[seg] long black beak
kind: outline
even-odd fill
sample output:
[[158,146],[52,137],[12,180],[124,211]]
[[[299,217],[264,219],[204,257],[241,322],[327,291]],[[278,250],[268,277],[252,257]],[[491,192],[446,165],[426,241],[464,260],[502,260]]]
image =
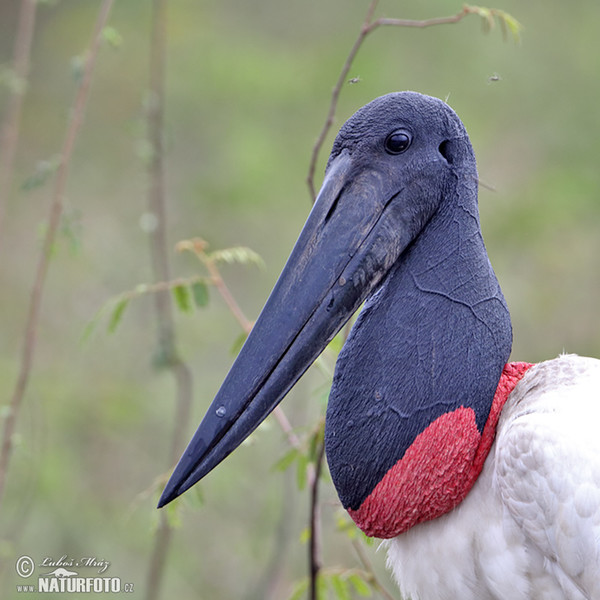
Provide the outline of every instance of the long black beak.
[[253,329],[207,413],[175,469],[159,501],[159,508],[176,498],[203,477],[239,446],[276,406],[378,284],[415,234],[408,212],[400,208],[397,200],[403,191],[391,189],[384,173],[356,167],[346,150],[330,162],[324,183],[313,209],[285,267]]

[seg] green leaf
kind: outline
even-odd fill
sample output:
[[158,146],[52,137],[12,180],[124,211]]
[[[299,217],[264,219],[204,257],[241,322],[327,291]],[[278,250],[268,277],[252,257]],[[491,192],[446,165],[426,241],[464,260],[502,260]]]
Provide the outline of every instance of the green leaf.
[[78,84],[80,84],[83,78],[85,67],[86,61],[86,57],[82,55],[76,55],[71,58],[70,64],[71,70],[71,74],[74,80]]
[[194,509],[200,509],[204,504],[204,498],[201,485],[196,485],[182,496],[182,500],[185,505],[190,507]]
[[180,513],[180,503],[172,502],[162,509],[166,511],[166,515],[167,521],[170,527],[174,529],[180,529],[182,525]]
[[307,468],[309,461],[308,457],[303,454],[299,454],[297,464],[297,485],[299,490],[303,490],[306,486],[307,480]]
[[299,540],[301,544],[306,544],[309,542],[310,538],[310,529],[306,526],[301,532]]
[[235,339],[231,348],[230,351],[232,355],[237,355],[241,349],[246,340],[248,336],[247,332],[243,332]]
[[94,318],[87,323],[84,328],[81,337],[81,342],[84,343],[88,341],[91,337],[95,330],[98,322],[99,314],[97,314]]
[[177,285],[172,288],[173,294],[176,304],[180,311],[185,312],[190,312],[192,307],[191,305],[189,289],[186,285]]
[[316,581],[317,583],[317,598],[321,599],[327,597],[327,583],[325,579],[322,575],[317,575]]
[[264,262],[260,255],[249,248],[245,247],[234,247],[226,249],[217,250],[208,254],[208,259],[217,262],[224,262],[230,264],[236,263],[243,264],[253,264],[260,267],[264,267]]
[[360,530],[358,530],[358,533],[362,540],[367,546],[372,547],[375,543],[375,538],[369,537],[363,532]]
[[351,540],[357,538],[357,528],[353,521],[348,518],[345,511],[339,511],[336,515],[336,526],[337,530],[345,534]]
[[291,595],[288,600],[299,600],[304,597],[304,595],[308,589],[309,582],[307,578],[305,578],[296,583]]
[[102,30],[102,36],[105,41],[113,48],[119,48],[124,40],[121,35],[114,27],[108,26]]
[[296,448],[292,448],[287,452],[274,464],[273,469],[279,471],[284,471],[288,469],[294,462],[298,457],[299,452]]
[[477,7],[477,14],[481,17],[482,21],[482,26],[485,32],[489,32],[494,26],[494,20],[492,15],[490,9],[483,7]]
[[522,28],[521,24],[510,14],[502,10],[470,5],[465,5],[465,7],[470,13],[478,15],[482,20],[483,29],[486,33],[492,30],[497,18],[499,22],[505,38],[507,29],[510,31],[515,41],[520,41],[520,32]]
[[340,600],[351,600],[348,585],[344,579],[338,574],[330,575],[329,581],[331,585],[333,591],[336,597]]
[[209,293],[207,284],[203,281],[199,281],[192,284],[191,287],[192,295],[195,303],[197,307],[201,308],[207,306],[209,301]]
[[320,420],[317,427],[314,431],[310,437],[309,444],[309,451],[308,455],[311,462],[316,463],[317,461],[317,454],[320,449],[322,443],[324,439],[324,420]]
[[501,23],[505,24],[511,33],[515,41],[519,41],[522,28],[521,23],[515,19],[512,15],[504,11],[498,11],[501,21]]
[[348,580],[352,585],[358,594],[363,597],[372,597],[372,590],[368,583],[357,574],[353,573],[348,576]]
[[74,254],[79,254],[82,245],[81,240],[82,236],[81,213],[79,210],[66,207],[63,211],[63,213],[60,224],[60,232],[68,242],[70,251]]
[[122,318],[125,310],[129,303],[129,298],[121,298],[115,305],[110,316],[108,325],[107,326],[107,331],[110,333],[114,333]]

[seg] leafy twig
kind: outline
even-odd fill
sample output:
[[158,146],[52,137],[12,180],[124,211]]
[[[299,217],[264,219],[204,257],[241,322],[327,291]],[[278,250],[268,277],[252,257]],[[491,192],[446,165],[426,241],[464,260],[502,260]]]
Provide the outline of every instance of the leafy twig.
[[13,79],[10,91],[9,100],[4,119],[0,139],[0,241],[2,237],[2,233],[5,208],[9,197],[12,182],[13,168],[17,147],[19,132],[20,118],[29,68],[31,47],[35,22],[36,8],[37,4],[36,0],[22,0],[19,15],[15,40],[14,53],[14,64],[12,72]]
[[205,262],[206,267],[212,279],[213,283],[229,309],[246,335],[249,334],[253,326],[252,322],[248,320],[225,283],[214,260],[207,259]]
[[107,327],[108,333],[114,333],[122,318],[125,310],[131,301],[138,297],[160,293],[170,292],[176,295],[180,293],[178,297],[181,303],[189,307],[189,290],[191,289],[197,305],[205,304],[206,285],[212,284],[212,280],[200,275],[190,277],[175,278],[168,281],[161,281],[151,284],[139,284],[134,288],[109,299],[100,307],[93,318],[87,325],[82,336],[83,340],[89,338],[104,314],[109,314]]
[[[167,238],[167,214],[163,135],[164,129],[165,84],[167,0],[154,0],[152,18],[152,32],[150,48],[150,100],[147,113],[148,133],[152,151],[148,167],[149,184],[148,197],[148,211],[155,216],[156,225],[150,233],[150,250],[153,274],[157,281],[170,281],[169,257]],[[154,293],[156,321],[158,329],[158,348],[161,363],[173,372],[176,388],[175,417],[168,463],[174,464],[181,452],[185,429],[188,422],[192,403],[192,376],[190,370],[177,351],[175,326],[173,318],[171,296],[166,289]],[[167,512],[163,511],[160,515],[146,581],[146,599],[153,600],[159,597],[172,531]]]
[[56,176],[50,207],[48,223],[39,257],[29,301],[29,306],[25,328],[22,353],[18,377],[4,424],[2,446],[0,454],[0,503],[5,486],[6,477],[12,451],[12,441],[18,417],[27,386],[33,362],[43,291],[54,243],[59,226],[63,209],[63,198],[68,177],[69,168],[74,148],[83,120],[96,60],[102,40],[102,32],[108,19],[114,0],[103,0],[99,12],[83,71],[83,75],[76,94]]
[[312,200],[316,200],[316,192],[314,181],[316,166],[319,154],[328,133],[334,123],[337,106],[342,87],[347,80],[349,72],[354,60],[366,37],[377,28],[384,26],[423,28],[445,24],[457,23],[470,14],[481,16],[486,32],[493,28],[496,19],[500,22],[503,32],[510,31],[515,39],[518,39],[521,26],[516,19],[504,11],[476,6],[464,5],[461,11],[454,15],[423,20],[417,20],[382,18],[372,20],[379,0],[372,0],[369,6],[358,36],[353,45],[343,65],[337,81],[332,91],[330,103],[325,121],[312,150],[308,173],[306,180]]

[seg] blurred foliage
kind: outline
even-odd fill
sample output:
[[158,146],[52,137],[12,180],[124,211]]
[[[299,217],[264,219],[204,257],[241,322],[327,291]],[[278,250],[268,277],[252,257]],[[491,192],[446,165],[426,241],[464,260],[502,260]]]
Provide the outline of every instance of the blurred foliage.
[[[93,556],[111,561],[110,574],[134,583],[141,599],[156,515],[155,502],[170,438],[173,391],[170,378],[153,367],[155,328],[148,293],[127,304],[121,293],[151,279],[146,235],[153,222],[145,207],[147,143],[143,121],[147,95],[150,1],[130,0],[116,3],[97,67],[85,123],[70,171],[64,227],[54,252],[38,339],[35,369],[21,418],[0,523],[0,597],[16,597],[15,557]],[[487,246],[512,312],[515,337],[513,359],[539,361],[565,351],[600,356],[600,323],[596,315],[600,287],[600,175],[596,145],[600,132],[597,32],[600,4],[503,0],[496,7],[516,17],[524,26],[519,45],[495,31],[483,36],[478,19],[426,30],[383,28],[367,39],[350,74],[355,83],[343,88],[336,126],[371,98],[393,90],[414,89],[447,99],[465,121],[477,154],[481,180],[497,191],[480,190],[480,207]],[[175,280],[199,274],[197,255],[175,252],[175,242],[204,235],[213,248],[250,247],[265,260],[262,271],[235,263],[221,265],[228,284],[250,319],[256,317],[311,207],[305,180],[311,148],[326,115],[330,92],[362,21],[368,3],[337,0],[285,3],[274,0],[182,0],[170,3],[166,133],[170,242]],[[304,578],[307,548],[298,541],[306,525],[306,494],[297,494],[294,469],[272,472],[290,448],[277,428],[261,427],[249,442],[201,484],[202,504],[192,499],[177,501],[178,527],[169,560],[164,597],[218,599],[286,598]],[[0,238],[0,279],[3,288],[0,336],[0,397],[3,404],[13,388],[27,303],[52,177],[81,63],[98,6],[96,1],[64,0],[39,4],[30,78],[27,84],[11,78],[10,64],[18,0],[0,2],[0,115],[14,86],[26,93],[15,179]],[[190,436],[226,373],[240,328],[216,294],[205,311],[177,311],[181,350],[194,370],[195,398]],[[322,583],[332,595],[358,597],[366,593],[355,576],[361,568],[344,531],[336,529],[338,502],[330,486],[323,486],[324,563],[328,568]],[[327,377],[313,368],[283,404],[297,430],[308,437],[321,412]],[[417,19],[456,14],[462,5],[442,0],[408,4],[382,0],[378,15]],[[107,298],[121,298],[106,315],[117,335],[97,334],[82,344],[83,331]],[[176,291],[180,307],[208,302],[199,279]],[[385,581],[383,553],[369,550],[378,577]],[[320,155],[320,173],[328,156]]]

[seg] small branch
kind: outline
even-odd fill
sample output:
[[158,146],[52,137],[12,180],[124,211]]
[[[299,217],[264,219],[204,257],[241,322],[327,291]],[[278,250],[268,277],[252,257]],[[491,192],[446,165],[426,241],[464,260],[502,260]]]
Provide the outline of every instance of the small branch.
[[160,584],[165,565],[172,536],[172,528],[168,521],[168,518],[162,512],[155,535],[155,542],[149,566],[147,597],[152,597],[157,598],[160,594]]
[[214,285],[244,332],[248,335],[253,327],[253,323],[247,319],[245,315],[237,303],[224,281],[216,264],[211,260],[207,258],[203,261],[206,266]]
[[174,278],[168,281],[159,281],[149,284],[140,284],[130,290],[121,293],[107,300],[97,312],[97,316],[105,311],[109,305],[125,300],[132,300],[144,295],[151,295],[163,292],[168,292],[178,287],[188,287],[198,283],[213,284],[214,282],[206,277],[199,275],[195,275],[190,277],[182,277]]
[[30,57],[35,20],[37,0],[22,0],[19,15],[15,40],[13,73],[15,82],[13,89],[11,89],[0,138],[0,241],[1,243],[4,216],[11,189],[14,163],[18,143],[20,120],[27,79],[29,71]]
[[[297,450],[301,449],[301,444],[299,439],[294,432],[292,427],[284,411],[278,405],[273,411],[273,415],[283,432],[286,436],[290,445]],[[312,468],[311,470],[312,465],[307,466],[307,476],[310,483],[315,474]]]
[[368,27],[366,33],[370,32],[378,27],[383,26],[409,27],[416,28],[425,28],[439,25],[456,23],[463,19],[466,16],[475,12],[465,5],[462,10],[455,15],[444,17],[433,18],[424,20],[410,20],[404,19],[382,18],[373,21]]
[[[154,0],[153,5],[150,51],[150,99],[147,117],[149,141],[152,147],[152,154],[148,169],[149,184],[148,197],[148,211],[156,217],[156,227],[150,234],[150,249],[152,268],[155,280],[159,282],[170,281],[169,252],[167,238],[167,217],[164,148],[163,139],[164,125],[165,87],[167,0]],[[162,289],[153,294],[158,335],[158,348],[163,364],[172,371],[175,382],[176,393],[174,422],[168,464],[174,464],[182,451],[182,444],[191,409],[193,392],[191,371],[179,355],[176,345],[176,336],[171,297],[167,289]],[[159,598],[173,529],[168,520],[167,512],[161,511],[146,579],[146,600],[155,600]]]
[[[148,170],[149,187],[148,192],[148,211],[155,216],[156,224],[149,236],[152,267],[156,281],[170,281],[170,270],[168,256],[167,230],[165,198],[165,179],[163,137],[164,105],[165,51],[166,41],[166,0],[153,0],[152,37],[150,47],[150,86],[147,119],[149,140],[152,150]],[[159,339],[158,343],[161,351],[170,361],[174,354],[174,331],[170,295],[165,292],[157,292],[154,296]]]
[[50,208],[48,224],[39,257],[29,301],[29,306],[25,328],[22,354],[18,376],[4,424],[2,446],[0,454],[0,504],[2,499],[12,448],[13,436],[32,367],[44,286],[53,248],[63,209],[63,201],[73,149],[82,124],[96,61],[102,39],[102,32],[107,22],[114,0],[103,0],[99,12],[85,65],[82,79],[76,94],[56,176]]
[[[330,103],[325,121],[312,150],[307,177],[306,180],[313,203],[316,199],[316,191],[314,179],[319,153],[334,122],[339,98],[342,87],[346,81],[354,60],[365,39],[371,32],[380,27],[387,26],[419,28],[424,28],[439,25],[457,23],[470,14],[482,14],[482,9],[478,7],[465,5],[461,11],[455,15],[424,20],[416,20],[381,18],[373,20],[373,16],[379,0],[372,0],[369,6],[359,33],[343,65],[337,81],[332,91]],[[492,10],[485,13],[494,16],[501,16],[505,13]]]
[[318,578],[322,565],[321,555],[320,524],[320,514],[318,498],[320,476],[323,464],[325,447],[323,439],[320,443],[316,456],[314,479],[310,487],[311,492],[310,497],[310,528],[309,561],[310,566],[309,573],[309,600],[317,600],[318,596]]
[[354,59],[366,36],[370,31],[368,28],[379,0],[372,0],[368,8],[360,33],[348,55],[343,66],[337,81],[332,91],[331,99],[325,122],[319,134],[312,150],[307,179],[307,183],[313,203],[316,199],[316,191],[314,183],[314,177],[316,169],[316,165],[320,151],[328,133],[334,122],[338,101],[342,86],[346,80]]

